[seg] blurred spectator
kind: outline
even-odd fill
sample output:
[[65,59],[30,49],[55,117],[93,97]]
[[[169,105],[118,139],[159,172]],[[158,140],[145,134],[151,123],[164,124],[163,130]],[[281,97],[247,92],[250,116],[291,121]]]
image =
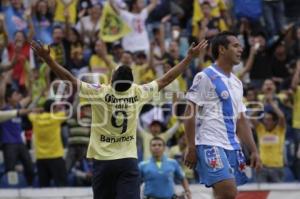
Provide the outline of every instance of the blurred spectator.
[[31,87],[32,93],[32,98],[38,107],[43,107],[47,97],[50,85],[50,73],[49,68],[47,68],[46,64],[43,64],[39,67],[33,68],[30,73],[30,81],[29,86]]
[[73,26],[76,22],[77,10],[77,6],[78,0],[55,0],[54,3],[55,1],[54,7],[55,5],[54,21],[59,24],[64,24],[62,23],[66,22],[66,15],[69,16],[69,21]]
[[[65,36],[63,28],[60,26],[55,26],[52,33],[53,43],[50,44],[51,50],[50,55],[61,65],[69,69],[67,65],[67,61],[70,60],[70,45],[68,41],[68,40],[65,39]],[[52,79],[53,81],[53,76]]]
[[[131,52],[142,51],[148,53],[150,48],[149,43],[150,45],[147,30],[145,25],[146,21],[147,18],[149,14],[155,7],[157,3],[157,0],[151,0],[151,3],[146,7],[144,7],[144,1],[142,0],[137,0],[131,1],[129,8],[129,12],[125,10],[119,9],[114,4],[113,0],[110,0],[110,3],[114,9],[124,20],[129,26],[132,30],[132,32],[122,38],[122,45],[124,49]],[[140,42],[135,42],[138,41]]]
[[99,39],[98,39],[95,44],[94,48],[94,52],[89,61],[89,65],[93,73],[97,73],[101,75],[100,77],[96,74],[95,78],[94,79],[94,83],[107,83],[109,82],[112,71],[115,67],[116,64],[112,61],[113,59],[112,57],[107,54],[107,51],[105,43]]
[[68,120],[67,123],[69,127],[68,146],[68,150],[66,158],[66,163],[67,171],[71,171],[69,170],[74,166],[77,161],[81,164],[83,164],[83,162],[82,162],[86,155],[89,141],[90,134],[91,114],[91,109],[90,105],[86,104],[81,104],[79,103],[80,108],[80,112],[79,113],[77,112],[78,108],[79,108],[77,103],[75,103],[74,105],[73,103],[75,113],[73,117]]
[[[284,178],[284,152],[285,140],[286,124],[285,117],[283,113],[278,106],[274,100],[272,95],[267,95],[266,98],[267,103],[271,105],[274,111],[267,111],[264,115],[263,122],[261,123],[256,120],[252,120],[253,125],[254,124],[258,138],[259,144],[259,150],[262,163],[264,167],[263,167],[262,171],[258,172],[256,177],[258,182],[282,182]],[[269,155],[272,154],[272,156]]]
[[15,34],[14,38],[14,42],[9,43],[8,48],[8,52],[10,60],[13,60],[16,54],[20,54],[17,58],[16,64],[15,64],[13,68],[12,73],[13,86],[23,92],[26,88],[27,85],[28,87],[28,76],[30,72],[31,67],[34,67],[35,64],[32,50],[30,49],[29,38],[26,37],[25,33],[21,31],[17,31]]
[[86,60],[85,62],[83,48],[84,47],[78,46],[76,47],[71,48],[71,53],[70,57],[71,59],[69,65],[71,72],[78,78],[82,75],[87,73],[89,72],[89,68],[88,63]]
[[77,4],[77,16],[76,21],[78,21],[83,17],[87,16],[89,14],[89,10],[92,6],[92,0],[79,0],[79,2]]
[[77,160],[73,166],[71,170],[71,185],[74,186],[78,186],[82,187],[83,186],[91,186],[92,184],[92,161],[84,158],[82,156],[82,158]]
[[7,32],[9,40],[13,40],[16,31],[24,31],[26,34],[29,30],[29,25],[28,20],[30,20],[30,12],[29,10],[25,10],[22,0],[4,0],[3,3],[3,10],[5,18],[5,24],[7,28]]
[[144,160],[148,160],[150,157],[151,156],[150,151],[150,140],[154,137],[159,137],[162,139],[167,143],[169,139],[171,139],[173,135],[177,132],[177,130],[179,127],[179,122],[175,123],[172,127],[165,132],[163,132],[163,125],[160,121],[156,120],[153,120],[150,124],[148,128],[150,132],[149,132],[142,127],[140,123],[138,123],[138,136],[142,139],[143,147],[143,158]]
[[250,71],[250,77],[252,86],[256,88],[260,88],[262,85],[264,79],[269,78],[270,78],[272,74],[271,69],[271,65],[269,64],[270,60],[270,56],[272,55],[272,52],[268,52],[267,42],[266,39],[266,35],[262,32],[258,32],[253,35],[253,43],[251,47],[250,54],[248,60],[246,61],[245,68],[249,70],[246,71]]
[[40,0],[42,1],[37,1],[34,7],[33,17],[33,21],[35,33],[35,39],[39,40],[46,44],[51,44],[53,41],[52,37],[53,25],[53,15],[52,11],[49,6],[47,0]]
[[88,7],[88,15],[81,18],[79,20],[76,25],[76,28],[80,34],[84,43],[85,49],[86,50],[90,50],[90,49],[94,44],[97,41],[98,33],[100,29],[100,20],[102,12],[102,5],[98,3]]
[[35,150],[37,170],[38,171],[39,185],[42,187],[49,187],[52,179],[54,180],[54,184],[59,187],[67,185],[67,173],[64,159],[63,158],[64,152],[61,137],[61,124],[66,120],[66,116],[65,112],[59,111],[58,107],[54,105],[54,100],[48,99],[44,104],[44,112],[38,113],[33,113],[29,114],[29,120],[32,122],[34,139]]
[[264,18],[269,35],[272,37],[283,31],[283,28],[285,24],[284,8],[284,4],[283,0],[264,0],[263,4]]
[[[164,17],[165,17],[171,14],[171,0],[160,0],[158,1],[156,6],[152,12],[149,12],[149,16],[148,17],[147,22],[155,27],[158,27],[158,25]],[[153,28],[150,28],[149,30],[150,32],[153,31]]]
[[[28,185],[32,185],[34,174],[32,161],[29,152],[24,143],[21,136],[22,132],[21,119],[19,114],[17,117],[0,123],[0,127],[2,132],[1,137],[1,141],[3,145],[3,149],[5,169],[5,172],[14,171],[18,161],[22,161],[21,162],[24,168],[24,171],[27,182]],[[31,99],[30,97],[23,98],[21,94],[16,90],[9,86],[7,86],[7,81],[8,83],[9,76],[3,77],[1,75],[0,94],[0,107],[2,111],[8,111],[10,110],[24,108],[30,103]]]
[[203,13],[203,17],[200,22],[200,37],[209,39],[218,34],[219,32],[228,30],[227,26],[225,23],[224,19],[221,18],[220,15],[217,17],[213,15],[211,4],[207,1],[205,1],[201,4],[201,8]]
[[152,50],[150,50],[150,52],[148,60],[147,59],[147,55],[143,52],[137,52],[134,57],[135,58],[134,65],[132,65],[132,69],[134,80],[135,83],[139,84],[143,84],[149,82],[150,82],[155,79],[155,71],[153,67],[153,57]]
[[295,173],[298,180],[300,180],[300,135],[300,84],[299,86],[300,80],[300,60],[298,60],[292,81],[291,87],[293,92],[294,101],[293,112],[293,121],[292,126],[294,130],[296,141],[296,152],[295,157],[296,155]]
[[166,144],[163,139],[158,137],[153,137],[150,142],[150,149],[152,156],[150,160],[144,161],[139,164],[140,174],[141,172],[141,177],[145,184],[144,194],[145,198],[172,198],[175,196],[174,185],[174,177],[180,180],[185,192],[188,199],[191,199],[191,194],[188,182],[182,170],[176,160],[170,159],[165,155],[164,156],[165,148]]
[[270,64],[272,68],[272,78],[276,85],[278,89],[288,89],[290,85],[290,81],[288,81],[289,75],[290,77],[288,61],[290,60],[286,51],[286,47],[283,42],[275,48],[275,50],[274,54],[270,62]]

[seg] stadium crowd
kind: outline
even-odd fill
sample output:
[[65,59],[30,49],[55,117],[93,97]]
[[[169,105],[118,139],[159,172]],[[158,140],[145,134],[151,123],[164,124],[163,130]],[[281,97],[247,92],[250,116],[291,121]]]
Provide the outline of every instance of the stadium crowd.
[[[92,162],[85,158],[89,140],[91,117],[91,106],[85,102],[67,82],[61,82],[42,60],[37,57],[30,48],[30,41],[34,39],[50,46],[51,56],[59,63],[77,77],[89,83],[109,83],[111,73],[118,65],[123,64],[131,66],[136,84],[148,83],[168,71],[183,58],[192,42],[198,42],[205,38],[209,40],[219,32],[228,30],[236,32],[244,48],[242,62],[234,67],[233,71],[244,83],[244,101],[248,108],[247,115],[253,129],[253,135],[257,143],[264,168],[259,173],[251,172],[250,181],[255,182],[291,182],[300,180],[300,26],[299,15],[296,8],[300,8],[299,2],[278,0],[256,0],[250,1],[234,0],[64,0],[2,0],[0,4],[0,123],[2,159],[0,165],[0,187],[29,186],[39,187],[58,186],[91,186]],[[186,146],[181,116],[185,108],[185,93],[191,85],[194,75],[213,63],[210,47],[189,66],[187,71],[165,88],[161,92],[152,102],[144,106],[138,122],[138,146],[139,162],[150,157],[150,140],[154,137],[159,137],[167,143],[166,155],[176,160],[182,168],[189,183],[197,183],[197,173],[183,165],[183,156]],[[22,182],[18,185],[8,183],[15,178]]]

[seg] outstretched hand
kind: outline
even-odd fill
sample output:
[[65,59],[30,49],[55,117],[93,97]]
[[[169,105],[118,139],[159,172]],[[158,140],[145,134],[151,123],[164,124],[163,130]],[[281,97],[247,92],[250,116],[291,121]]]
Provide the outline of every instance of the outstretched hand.
[[31,46],[31,47],[36,54],[40,57],[45,60],[45,59],[49,59],[50,57],[50,48],[48,45],[46,49],[41,42],[32,40],[30,44]]
[[200,53],[204,52],[204,51],[208,45],[208,44],[207,40],[202,40],[202,41],[198,43],[199,44],[195,46],[195,43],[192,43],[192,44],[188,51],[188,56],[191,56],[193,58],[198,57]]

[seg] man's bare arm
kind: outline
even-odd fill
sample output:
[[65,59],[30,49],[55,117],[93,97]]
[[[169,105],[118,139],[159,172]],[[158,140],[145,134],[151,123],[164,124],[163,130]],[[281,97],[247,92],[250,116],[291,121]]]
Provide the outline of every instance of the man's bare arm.
[[42,44],[34,41],[31,42],[31,47],[37,55],[43,59],[51,69],[60,79],[68,81],[73,85],[74,89],[75,89],[79,88],[80,84],[80,81],[75,78],[71,73],[62,66],[55,61],[50,55],[50,49],[48,45],[48,49],[45,49]]
[[251,155],[250,159],[251,163],[251,167],[257,169],[255,170],[259,170],[262,167],[261,162],[259,157],[257,148],[253,138],[252,131],[250,127],[249,123],[245,117],[244,113],[241,113],[239,118],[237,121],[237,131],[240,139],[242,143],[244,143],[249,150]]
[[189,65],[193,59],[194,57],[198,57],[200,52],[206,48],[207,46],[207,41],[205,40],[203,40],[196,46],[195,47],[192,45],[189,50],[187,55],[181,62],[176,65],[164,75],[164,76],[157,80],[159,90],[163,89],[165,87],[178,77],[178,76],[184,72]]
[[195,168],[197,161],[196,151],[195,138],[195,121],[197,110],[197,105],[194,103],[190,101],[189,102],[186,107],[184,123],[186,140],[187,142],[187,152],[184,159],[184,164],[190,168],[192,169]]

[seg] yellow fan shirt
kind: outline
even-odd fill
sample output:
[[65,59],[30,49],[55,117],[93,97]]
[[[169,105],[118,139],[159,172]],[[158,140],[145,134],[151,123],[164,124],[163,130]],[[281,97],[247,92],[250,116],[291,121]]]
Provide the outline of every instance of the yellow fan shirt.
[[283,167],[284,165],[284,153],[285,135],[285,131],[286,129],[281,127],[278,125],[271,131],[267,131],[263,124],[261,123],[260,122],[256,128],[256,132],[258,136],[259,144],[259,148],[261,160],[263,165],[269,167]]
[[66,119],[64,112],[59,112],[57,113],[43,113],[37,114],[35,113],[29,114],[29,120],[31,121],[33,128],[33,132],[35,149],[36,159],[47,159],[54,158],[63,157],[64,153],[63,146],[61,138],[61,125]]
[[76,11],[77,7],[78,0],[56,0],[56,7],[54,15],[54,21],[63,23],[64,21],[65,23],[65,17],[64,12],[65,14],[65,9],[69,9],[70,21],[71,24],[75,24],[76,23],[77,9]]
[[126,92],[116,92],[110,85],[96,84],[88,84],[81,81],[80,90],[80,97],[86,98],[91,105],[92,109],[92,121],[90,142],[88,148],[87,157],[99,160],[112,160],[126,158],[137,158],[136,134],[137,128],[137,120],[142,106],[153,98],[153,96],[158,95],[158,85],[156,81],[153,81],[147,84],[141,85],[133,84]]

